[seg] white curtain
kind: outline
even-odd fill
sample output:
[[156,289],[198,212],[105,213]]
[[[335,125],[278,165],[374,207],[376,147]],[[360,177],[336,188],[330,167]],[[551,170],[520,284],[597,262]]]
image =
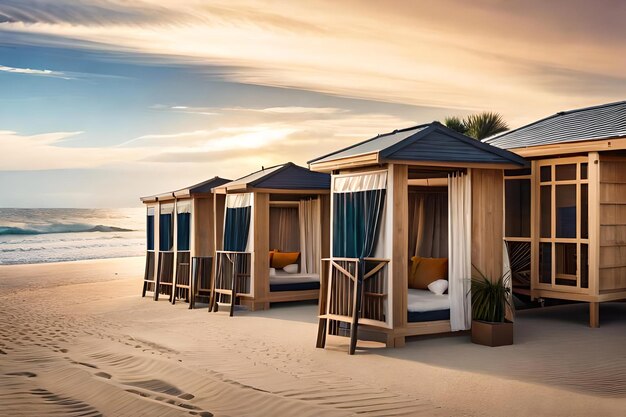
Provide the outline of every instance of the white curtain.
[[239,208],[251,206],[252,202],[252,193],[243,193],[239,194],[228,194],[226,197],[226,208]]
[[173,214],[174,212],[174,203],[168,203],[166,204],[162,204],[160,210],[160,214]]
[[321,204],[319,198],[311,199],[301,200],[299,204],[300,252],[301,250],[301,273],[319,273],[319,267],[321,256]]
[[351,175],[342,175],[333,177],[333,193],[341,193],[386,189],[387,177],[387,171],[376,171],[378,172],[362,173]]
[[191,202],[189,201],[185,201],[181,202],[177,201],[176,205],[176,209],[178,214],[185,213],[191,213]]
[[448,206],[449,214],[448,218],[449,230],[448,252],[449,256],[449,280],[450,318],[452,331],[466,330],[471,327],[471,294],[470,296],[472,266],[471,265],[471,212],[472,208],[471,191],[471,179],[470,174],[455,173],[448,176]]

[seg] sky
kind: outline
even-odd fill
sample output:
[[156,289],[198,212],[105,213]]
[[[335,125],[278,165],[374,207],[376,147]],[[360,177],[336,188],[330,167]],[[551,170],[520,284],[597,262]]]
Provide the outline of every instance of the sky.
[[217,175],[234,179],[261,168],[290,161],[303,165],[310,159],[388,131],[484,110],[500,112],[513,128],[564,110],[626,99],[626,1],[459,0],[415,1],[321,0],[295,1],[239,0],[134,0],[0,0],[0,207],[131,207],[140,205],[139,197],[182,188]]

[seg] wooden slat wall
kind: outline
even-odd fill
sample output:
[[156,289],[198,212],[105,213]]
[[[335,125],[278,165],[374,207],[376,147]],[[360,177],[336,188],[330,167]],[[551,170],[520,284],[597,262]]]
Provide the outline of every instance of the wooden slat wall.
[[604,157],[600,153],[600,231],[599,288],[601,292],[622,289],[626,289],[626,158]]
[[472,169],[471,173],[472,189],[472,262],[483,274],[496,280],[502,275],[503,269],[502,259],[503,247],[503,217],[504,213],[503,202],[503,171],[493,169]]
[[214,234],[213,195],[206,198],[193,198],[192,218],[193,230],[192,238],[193,256],[213,256],[215,248],[214,243]]

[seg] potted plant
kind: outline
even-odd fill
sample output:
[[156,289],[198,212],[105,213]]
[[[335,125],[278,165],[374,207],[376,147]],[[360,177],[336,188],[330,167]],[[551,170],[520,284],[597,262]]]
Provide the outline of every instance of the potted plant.
[[476,269],[476,273],[472,279],[471,287],[472,317],[471,339],[473,343],[494,347],[513,344],[513,322],[506,319],[507,308],[513,313],[513,307],[511,300],[510,273],[505,273],[496,280],[491,280],[480,271]]

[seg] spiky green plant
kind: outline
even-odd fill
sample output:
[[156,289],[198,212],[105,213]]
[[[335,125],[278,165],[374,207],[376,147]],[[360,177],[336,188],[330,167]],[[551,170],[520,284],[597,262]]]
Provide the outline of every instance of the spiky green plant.
[[476,139],[481,140],[505,131],[509,130],[508,125],[500,114],[495,112],[482,112],[477,114],[467,116],[463,121],[463,122],[467,129],[467,135]]
[[504,274],[497,280],[493,281],[476,268],[474,268],[476,274],[472,277],[471,294],[473,319],[483,321],[496,323],[505,321],[506,312],[508,307],[513,313],[513,306],[511,302],[511,288],[510,284],[511,276],[509,272]]
[[464,123],[462,119],[456,116],[449,116],[451,117],[446,117],[444,120],[444,125],[449,128],[457,132],[462,134],[466,134],[467,130],[467,128]]
[[508,124],[506,122],[500,114],[495,112],[482,112],[477,114],[469,115],[462,119],[456,116],[452,116],[444,118],[444,125],[455,131],[466,135],[475,139],[481,140],[505,131],[509,130]]

